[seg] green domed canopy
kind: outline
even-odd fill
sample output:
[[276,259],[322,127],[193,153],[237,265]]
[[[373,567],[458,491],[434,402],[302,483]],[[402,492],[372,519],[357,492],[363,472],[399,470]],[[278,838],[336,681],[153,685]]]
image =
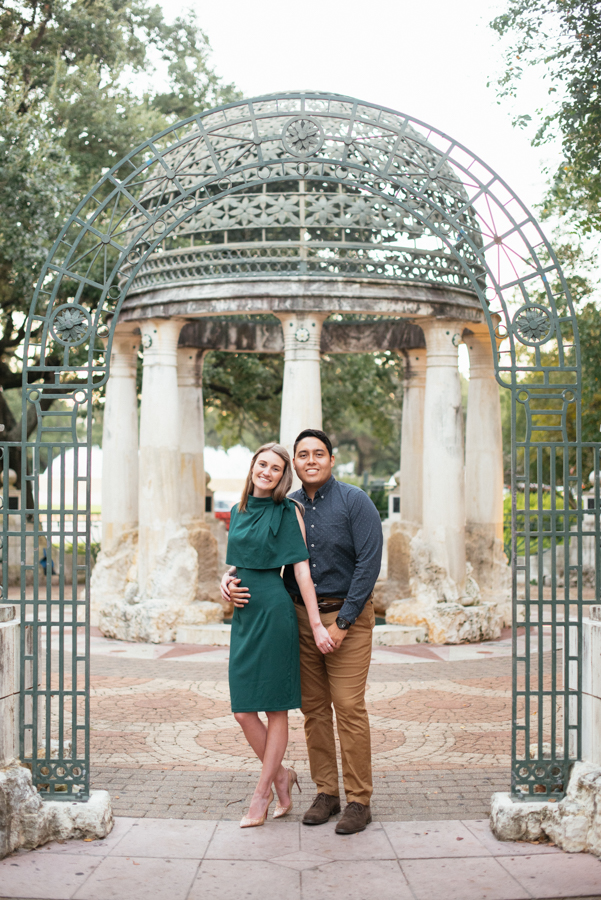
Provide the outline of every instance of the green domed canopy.
[[[240,102],[200,117],[179,135],[172,135],[173,146],[163,151],[164,176],[153,170],[143,190],[143,200],[130,222],[131,232],[145,229],[149,212],[168,203],[197,181],[198,191],[184,201],[192,211],[186,219],[176,203],[162,220],[166,229],[171,218],[180,222],[161,246],[145,261],[130,288],[129,296],[170,286],[227,279],[304,278],[373,281],[442,285],[475,293],[475,281],[482,283],[484,270],[477,253],[483,244],[478,222],[458,173],[431,142],[401,115],[339,95],[285,94]],[[207,205],[206,179],[217,171],[228,173],[213,188],[216,199]]]

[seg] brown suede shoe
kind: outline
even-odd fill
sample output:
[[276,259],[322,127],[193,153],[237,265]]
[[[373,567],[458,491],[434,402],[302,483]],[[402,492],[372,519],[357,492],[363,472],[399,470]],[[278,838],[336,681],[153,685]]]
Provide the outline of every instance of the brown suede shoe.
[[370,806],[354,801],[347,805],[344,812],[335,829],[336,833],[341,834],[353,834],[365,830],[366,826],[372,822],[372,819]]
[[303,816],[302,823],[306,825],[318,825],[326,823],[332,815],[337,815],[340,811],[340,804],[339,797],[320,792],[315,799],[310,807]]

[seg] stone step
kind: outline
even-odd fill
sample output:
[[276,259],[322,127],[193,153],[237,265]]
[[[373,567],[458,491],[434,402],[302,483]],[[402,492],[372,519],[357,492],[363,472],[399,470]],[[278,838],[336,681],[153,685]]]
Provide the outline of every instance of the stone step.
[[427,641],[427,631],[423,627],[417,626],[409,626],[389,624],[383,625],[375,625],[373,633],[373,646],[400,646],[421,643]]
[[177,628],[175,639],[177,643],[197,644],[207,646],[230,646],[231,626],[223,623],[210,623],[201,625],[182,625]]

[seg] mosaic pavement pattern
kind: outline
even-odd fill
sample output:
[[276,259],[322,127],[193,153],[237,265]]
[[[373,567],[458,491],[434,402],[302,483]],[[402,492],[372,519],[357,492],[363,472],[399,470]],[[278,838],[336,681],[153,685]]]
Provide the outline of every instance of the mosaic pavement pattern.
[[[96,633],[92,637],[91,725],[92,787],[109,789],[117,815],[217,819],[237,818],[252,790],[259,768],[230,712],[227,673],[228,649],[178,644],[152,645],[110,641]],[[511,724],[511,641],[506,633],[500,640],[476,645],[446,646],[431,645],[373,649],[367,694],[373,745],[374,775],[374,811],[381,821],[486,817],[492,792],[509,788]],[[286,761],[297,769],[304,794],[295,801],[294,819],[300,816],[313,795],[300,711],[290,713],[290,742]],[[550,665],[550,653],[544,652],[546,670]]]
[[[227,650],[174,644],[153,646],[110,641],[94,636],[91,711],[92,728],[91,739],[93,763],[98,766],[237,772],[260,769],[230,712],[227,676]],[[367,693],[375,771],[405,771],[413,769],[509,768],[511,744],[511,688],[509,640],[462,647],[414,647],[374,650]],[[309,771],[301,711],[291,711],[288,759],[299,771]]]

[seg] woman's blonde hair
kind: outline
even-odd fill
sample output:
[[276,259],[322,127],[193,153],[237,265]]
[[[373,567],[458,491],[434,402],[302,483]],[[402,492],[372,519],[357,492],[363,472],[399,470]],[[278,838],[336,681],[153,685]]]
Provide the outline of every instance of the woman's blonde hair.
[[245,512],[247,505],[248,497],[253,495],[254,491],[254,487],[252,479],[252,474],[254,466],[260,454],[269,451],[276,453],[284,461],[284,470],[281,478],[273,491],[271,496],[275,503],[282,503],[291,487],[293,478],[292,471],[292,463],[288,452],[284,446],[275,442],[271,442],[261,446],[255,453],[252,458],[249,471],[238,507],[238,512]]

